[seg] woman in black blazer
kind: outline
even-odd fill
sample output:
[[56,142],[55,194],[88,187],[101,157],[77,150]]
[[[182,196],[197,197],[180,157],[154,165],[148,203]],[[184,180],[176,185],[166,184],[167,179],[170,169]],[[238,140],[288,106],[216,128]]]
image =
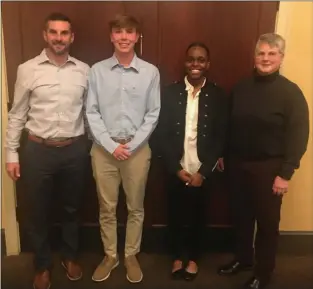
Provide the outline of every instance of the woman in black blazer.
[[[221,88],[206,79],[205,74],[210,66],[210,55],[209,50],[203,43],[193,43],[187,48],[185,64],[186,75],[183,81],[172,84],[165,88],[162,93],[162,103],[159,122],[157,130],[160,152],[164,161],[167,172],[167,181],[166,186],[168,194],[170,247],[173,258],[172,277],[192,280],[196,277],[198,270],[197,263],[200,251],[202,236],[202,230],[205,224],[205,192],[203,188],[206,179],[209,179],[218,159],[222,154],[224,146],[227,121],[227,106],[225,94]],[[188,229],[186,239],[184,237],[184,227],[187,220]]]

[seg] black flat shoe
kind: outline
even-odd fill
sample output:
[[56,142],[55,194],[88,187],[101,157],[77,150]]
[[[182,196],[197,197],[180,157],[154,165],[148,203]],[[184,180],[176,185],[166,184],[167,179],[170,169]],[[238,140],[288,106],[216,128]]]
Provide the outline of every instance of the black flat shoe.
[[174,270],[171,274],[171,278],[174,280],[182,279],[185,271],[184,270],[182,267],[181,269],[179,269],[175,271]]
[[198,273],[198,272],[193,273],[189,272],[188,272],[184,270],[184,274],[183,278],[187,281],[192,281],[197,277]]
[[241,289],[263,289],[268,285],[269,281],[267,280],[263,280],[258,278],[254,276],[253,276],[245,283]]
[[252,270],[253,269],[253,265],[248,264],[248,265],[240,263],[241,262],[236,261],[232,261],[232,262],[220,267],[217,272],[218,272],[219,275],[234,275],[239,273],[239,272]]

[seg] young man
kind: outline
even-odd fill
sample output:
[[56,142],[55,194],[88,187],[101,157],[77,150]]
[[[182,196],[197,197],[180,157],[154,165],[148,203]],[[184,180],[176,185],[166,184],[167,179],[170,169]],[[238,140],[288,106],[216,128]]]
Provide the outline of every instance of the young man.
[[127,279],[133,283],[141,282],[143,276],[136,255],[140,250],[144,212],[144,204],[145,189],[150,163],[151,153],[148,142],[150,136],[156,126],[159,114],[160,106],[159,72],[156,67],[138,58],[135,53],[134,47],[139,37],[139,24],[134,17],[122,15],[117,17],[109,23],[111,40],[114,46],[114,55],[110,58],[95,64],[91,69],[86,111],[87,117],[94,140],[94,144],[91,151],[93,170],[97,185],[100,211],[100,218],[101,235],[106,256],[94,272],[92,279],[97,282],[104,281],[109,277],[111,270],[119,264],[119,259],[117,254],[116,209],[118,201],[119,189],[121,181],[125,192],[128,211],[128,216],[126,232],[125,257],[125,264],[127,271]]
[[[167,178],[169,229],[171,249],[173,260],[172,275],[173,279],[182,278],[191,282],[198,274],[198,262],[200,255],[201,242],[203,238],[202,233],[205,222],[205,179],[210,179],[218,159],[222,155],[225,139],[227,120],[227,110],[226,97],[222,89],[206,79],[205,75],[210,66],[210,56],[209,49],[202,43],[191,43],[186,52],[185,67],[186,75],[183,81],[172,84],[165,88],[162,94],[162,105],[159,124],[156,133],[158,137],[160,152],[163,158],[168,173]],[[184,237],[186,221],[189,226],[186,238]]]
[[[34,260],[36,272],[33,285],[35,289],[46,289],[50,287],[50,271],[52,262],[48,240],[48,230],[47,217],[51,200],[57,192],[53,190],[53,186],[58,182],[63,208],[63,264],[70,280],[79,280],[83,274],[80,267],[75,261],[78,249],[78,214],[84,190],[88,155],[86,138],[83,137],[85,131],[84,126],[83,111],[84,97],[87,91],[87,83],[88,65],[70,56],[69,49],[74,39],[70,19],[65,15],[58,13],[53,13],[46,20],[43,36],[47,46],[40,55],[22,64],[18,68],[13,107],[9,113],[6,142],[6,158],[8,175],[15,181],[21,177],[25,184],[27,199],[28,222],[27,229],[35,256]],[[23,128],[27,128],[28,140],[24,149],[20,172],[20,162],[18,152],[20,138]]]

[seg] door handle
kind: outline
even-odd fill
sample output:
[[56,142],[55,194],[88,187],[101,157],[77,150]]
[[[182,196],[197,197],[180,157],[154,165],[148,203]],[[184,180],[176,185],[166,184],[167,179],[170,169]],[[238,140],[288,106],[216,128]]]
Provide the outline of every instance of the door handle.
[[143,53],[143,35],[141,32],[140,37],[140,54],[142,57]]

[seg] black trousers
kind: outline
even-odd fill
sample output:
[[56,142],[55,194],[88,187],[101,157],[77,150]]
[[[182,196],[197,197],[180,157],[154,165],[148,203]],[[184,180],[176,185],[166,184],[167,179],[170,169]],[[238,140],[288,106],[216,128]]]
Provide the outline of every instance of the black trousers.
[[182,260],[186,258],[188,260],[197,261],[199,257],[203,243],[203,230],[205,226],[205,217],[206,195],[203,187],[188,187],[176,176],[168,176],[167,183],[168,207],[168,223],[170,251],[174,260],[178,259]]
[[[245,264],[255,264],[255,275],[260,278],[266,280],[270,279],[272,273],[275,267],[275,258],[277,249],[279,232],[280,213],[282,197],[274,194],[272,188],[274,180],[281,168],[282,160],[278,158],[275,158],[262,161],[245,161],[234,158],[230,158],[228,166],[229,170],[229,182],[232,199],[233,210],[235,223],[237,248],[236,251],[236,258],[241,262]],[[253,244],[255,224],[256,224],[256,232],[255,241]]]
[[[58,197],[61,201],[62,211],[62,237],[63,241],[62,252],[62,259],[75,260],[78,251],[79,221],[79,210],[81,206],[83,194],[85,190],[88,160],[88,148],[86,139],[81,137],[70,145],[63,147],[51,147],[28,140],[26,144],[21,165],[21,175],[23,179],[27,195],[25,199],[27,210],[26,228],[28,237],[34,253],[34,264],[36,271],[50,270],[52,266],[52,262],[48,237],[49,227],[48,216],[51,210],[52,200]],[[54,190],[57,182],[59,190]]]

